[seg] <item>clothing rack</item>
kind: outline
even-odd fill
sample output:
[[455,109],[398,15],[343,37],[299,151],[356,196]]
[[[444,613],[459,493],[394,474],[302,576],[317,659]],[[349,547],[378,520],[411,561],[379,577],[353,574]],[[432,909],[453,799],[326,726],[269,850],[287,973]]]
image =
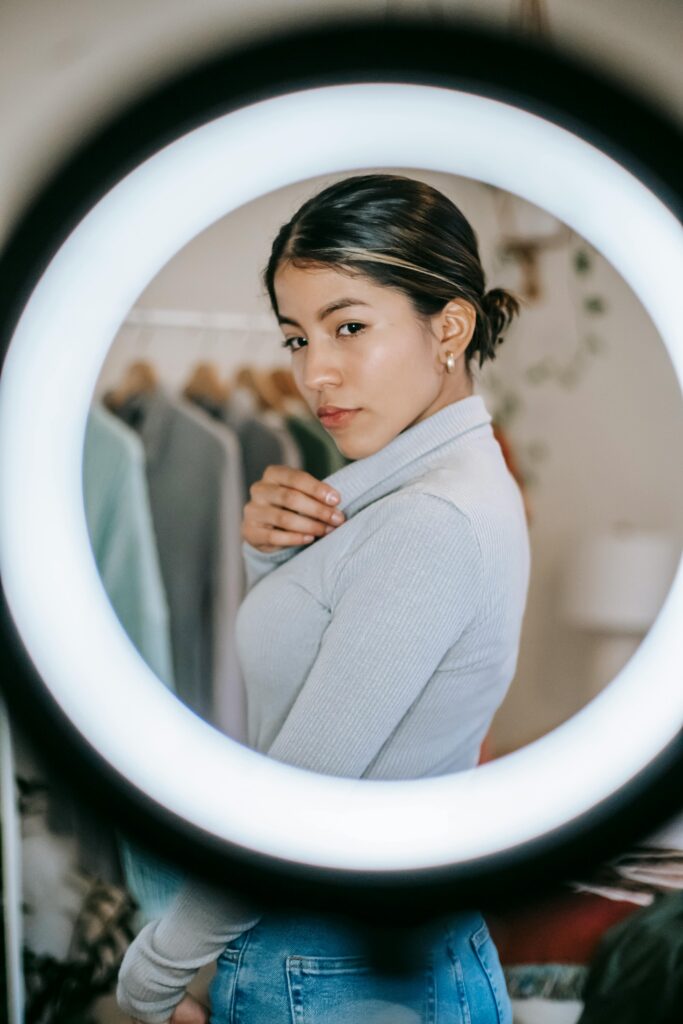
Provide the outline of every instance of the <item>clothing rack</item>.
[[102,367],[96,388],[97,397],[116,385],[126,367],[136,359],[149,360],[159,372],[162,380],[174,391],[180,390],[192,366],[201,361],[208,361],[216,364],[224,375],[229,376],[242,365],[248,364],[265,369],[290,366],[290,355],[282,345],[282,338],[274,317],[268,313],[212,312],[154,307],[133,307],[123,322]]
[[271,334],[276,333],[277,327],[272,317],[266,314],[253,314],[224,312],[214,313],[192,310],[181,310],[146,307],[138,307],[132,309],[124,321],[124,326],[152,326],[178,328],[195,328],[206,330],[227,331],[232,330]]

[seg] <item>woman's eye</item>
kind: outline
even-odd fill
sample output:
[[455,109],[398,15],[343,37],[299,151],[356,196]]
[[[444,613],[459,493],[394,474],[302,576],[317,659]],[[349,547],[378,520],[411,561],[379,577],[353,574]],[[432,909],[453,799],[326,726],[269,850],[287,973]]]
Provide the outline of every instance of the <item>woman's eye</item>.
[[299,350],[293,347],[293,343],[303,340],[299,338],[287,338],[282,343],[283,347],[288,348],[294,352]]
[[[293,352],[299,351],[301,347],[298,343],[306,339],[299,337],[293,337],[284,340],[282,343],[283,347],[288,348]],[[346,336],[354,336],[364,329],[364,324],[357,322],[348,322],[339,326],[338,330],[340,330],[344,327],[355,328],[359,328],[359,329]]]
[[[339,331],[343,327],[356,327],[361,329],[359,330],[364,330],[364,324],[357,322],[347,322],[347,323],[340,325]],[[361,332],[358,331],[354,331],[352,336]]]

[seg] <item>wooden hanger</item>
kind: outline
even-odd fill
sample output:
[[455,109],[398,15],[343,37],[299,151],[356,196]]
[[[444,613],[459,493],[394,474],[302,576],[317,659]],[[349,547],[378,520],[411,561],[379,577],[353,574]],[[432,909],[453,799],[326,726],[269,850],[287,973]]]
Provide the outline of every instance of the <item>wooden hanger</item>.
[[183,389],[183,395],[190,400],[205,400],[215,404],[222,404],[226,401],[228,394],[228,384],[222,380],[217,365],[211,362],[203,361],[196,364]]
[[270,381],[269,371],[260,370],[245,363],[234,375],[234,386],[247,388],[255,397],[260,410],[270,409],[279,410],[283,396]]
[[293,375],[291,371],[283,367],[277,367],[270,371],[271,381],[282,395],[290,397],[301,397],[294,381]]
[[137,360],[129,365],[119,386],[106,392],[102,399],[104,403],[110,410],[118,410],[128,399],[142,394],[154,392],[158,385],[158,378],[156,370],[148,360]]
[[310,414],[310,411],[297,387],[291,370],[283,367],[275,367],[270,374],[270,378],[273,385],[278,391],[281,396],[279,407],[279,411],[284,414],[303,415]]

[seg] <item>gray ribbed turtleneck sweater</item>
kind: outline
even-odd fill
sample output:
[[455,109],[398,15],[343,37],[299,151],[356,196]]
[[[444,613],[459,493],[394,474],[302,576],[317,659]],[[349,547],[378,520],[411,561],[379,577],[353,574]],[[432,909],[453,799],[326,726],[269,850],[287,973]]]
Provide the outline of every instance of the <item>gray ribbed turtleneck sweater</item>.
[[[522,496],[492,432],[490,416],[479,394],[451,404],[399,434],[380,451],[344,466],[325,480],[339,492],[346,522],[312,544],[264,553],[243,542],[248,588],[236,620],[237,650],[248,696],[248,740],[251,747],[278,760],[323,774],[368,779],[406,779],[445,774],[473,767],[492,718],[514,676],[530,572],[530,549]],[[227,943],[258,922],[264,911],[234,891],[188,880],[163,918],[146,924],[128,950],[120,971],[117,998],[121,1009],[147,1024],[166,1022],[197,969],[216,959]]]

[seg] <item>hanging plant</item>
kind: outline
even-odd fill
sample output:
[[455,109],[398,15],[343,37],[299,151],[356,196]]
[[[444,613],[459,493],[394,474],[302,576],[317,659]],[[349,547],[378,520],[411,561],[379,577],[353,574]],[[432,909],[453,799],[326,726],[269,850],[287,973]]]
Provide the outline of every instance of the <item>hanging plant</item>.
[[[533,386],[543,383],[547,380],[555,380],[563,389],[572,390],[576,388],[588,370],[591,357],[607,350],[607,343],[590,328],[586,333],[581,335],[571,356],[561,363],[551,355],[528,366],[525,371],[525,379]],[[591,290],[581,295],[581,307],[585,314],[592,317],[605,314],[607,307],[605,299]],[[589,274],[592,268],[591,258],[584,245],[580,244],[573,254],[572,265],[577,275],[582,278]]]
[[[486,188],[498,196],[497,208],[501,240],[494,255],[498,265],[514,263],[520,268],[522,286],[518,290],[524,304],[538,303],[543,297],[540,269],[540,257],[544,251],[553,247],[576,244],[569,261],[574,274],[572,279],[579,287],[574,289],[577,343],[569,356],[561,360],[552,354],[530,363],[523,370],[523,382],[531,387],[554,383],[564,390],[575,390],[591,367],[592,359],[608,350],[608,344],[596,330],[596,318],[605,315],[609,304],[596,290],[591,280],[594,264],[588,246],[565,225],[544,235],[525,236],[521,233],[512,204],[514,198],[487,184]],[[507,431],[525,410],[524,394],[497,375],[495,370],[487,368],[484,372],[485,385],[492,395],[491,410],[492,418],[501,431]],[[525,486],[533,487],[540,481],[536,466],[549,456],[548,444],[539,438],[515,446],[519,477]],[[583,322],[586,317],[590,322],[586,328]]]

